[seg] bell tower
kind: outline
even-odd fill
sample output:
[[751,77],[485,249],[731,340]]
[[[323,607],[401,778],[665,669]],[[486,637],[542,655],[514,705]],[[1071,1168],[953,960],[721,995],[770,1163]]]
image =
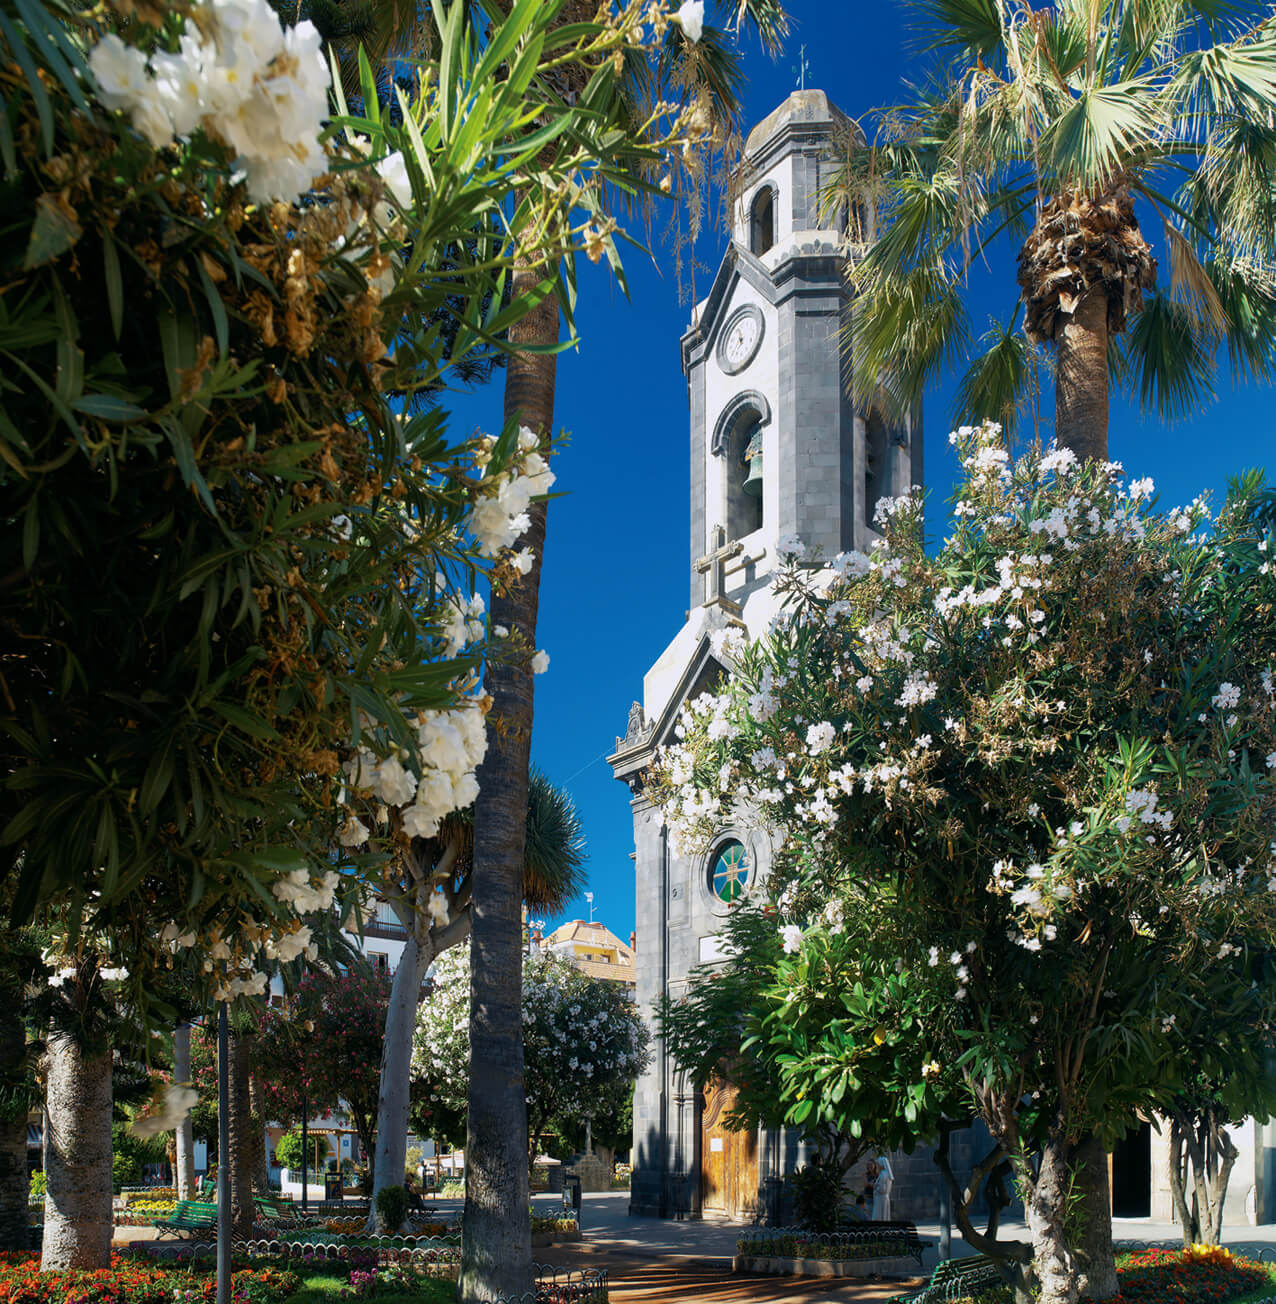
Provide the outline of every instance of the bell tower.
[[[915,419],[893,426],[853,408],[843,338],[855,306],[846,273],[859,248],[844,243],[842,214],[820,217],[819,192],[856,126],[817,90],[798,90],[749,134],[728,247],[710,288],[680,342],[690,404],[690,600],[687,618],[646,673],[608,764],[631,791],[638,940],[635,969],[638,1005],[653,1022],[660,998],[679,999],[695,966],[724,960],[719,931],[740,896],[764,901],[779,836],[740,804],[705,847],[679,846],[645,788],[652,756],[679,736],[679,710],[730,675],[736,634],[759,636],[781,601],[770,582],[781,537],[795,534],[830,560],[840,552],[871,547],[874,503],[921,480],[921,430]],[[734,1096],[729,1083],[700,1092],[657,1036],[633,1097],[634,1159],[630,1209],[635,1214],[683,1217],[713,1211],[740,1219],[765,1211],[780,1222],[781,1177],[805,1161],[801,1129],[769,1128],[731,1132],[722,1123]]]
[[[893,426],[853,409],[844,334],[854,308],[845,270],[857,247],[844,243],[845,214],[820,214],[820,190],[857,127],[818,90],[798,90],[755,128],[746,142],[740,191],[734,207],[731,242],[707,297],[698,304],[681,344],[690,405],[690,606],[713,602],[741,608],[766,586],[781,535],[796,535],[829,558],[842,551],[871,546],[874,503],[922,480],[920,420],[911,419]],[[711,575],[703,563],[724,544],[741,546],[719,574]]]

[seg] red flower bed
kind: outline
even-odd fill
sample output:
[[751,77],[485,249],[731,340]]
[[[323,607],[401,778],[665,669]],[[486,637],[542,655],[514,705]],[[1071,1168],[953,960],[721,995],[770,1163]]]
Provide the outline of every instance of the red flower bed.
[[[215,1274],[205,1265],[173,1265],[149,1263],[113,1254],[109,1270],[41,1273],[39,1256],[33,1253],[0,1253],[0,1304],[174,1304],[174,1300],[204,1303],[216,1299]],[[233,1274],[233,1298],[236,1304],[276,1304],[301,1288],[298,1275],[275,1267],[238,1267]]]
[[1194,1248],[1190,1250],[1149,1249],[1124,1256],[1118,1271],[1122,1299],[1130,1304],[1218,1304],[1250,1294],[1273,1283],[1264,1265],[1230,1254],[1227,1250]]

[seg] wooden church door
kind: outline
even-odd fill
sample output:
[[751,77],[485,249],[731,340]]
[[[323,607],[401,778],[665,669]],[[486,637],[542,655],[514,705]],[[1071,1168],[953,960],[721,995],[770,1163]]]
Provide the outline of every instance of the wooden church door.
[[701,1191],[703,1212],[735,1217],[754,1214],[758,1206],[757,1130],[731,1131],[724,1126],[724,1118],[734,1104],[737,1093],[734,1085],[716,1080],[706,1087],[704,1107],[701,1120]]

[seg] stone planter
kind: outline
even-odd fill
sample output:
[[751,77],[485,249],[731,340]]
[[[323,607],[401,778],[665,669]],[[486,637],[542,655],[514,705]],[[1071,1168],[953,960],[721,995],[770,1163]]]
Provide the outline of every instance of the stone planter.
[[905,1256],[884,1258],[835,1260],[803,1258],[790,1258],[748,1255],[735,1255],[732,1261],[732,1272],[762,1275],[782,1275],[828,1277],[863,1277],[874,1276],[907,1279],[924,1275],[915,1258]]

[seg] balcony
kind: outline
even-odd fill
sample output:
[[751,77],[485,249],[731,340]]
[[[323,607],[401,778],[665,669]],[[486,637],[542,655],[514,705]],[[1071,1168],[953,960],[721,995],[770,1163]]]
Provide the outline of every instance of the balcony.
[[403,940],[407,938],[407,931],[396,915],[388,902],[378,901],[375,905],[375,912],[364,916],[364,936],[370,938],[394,939]]

